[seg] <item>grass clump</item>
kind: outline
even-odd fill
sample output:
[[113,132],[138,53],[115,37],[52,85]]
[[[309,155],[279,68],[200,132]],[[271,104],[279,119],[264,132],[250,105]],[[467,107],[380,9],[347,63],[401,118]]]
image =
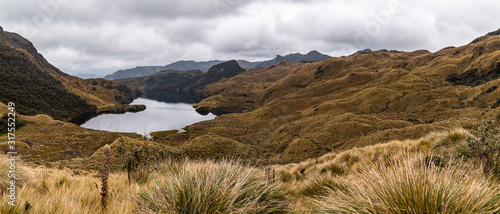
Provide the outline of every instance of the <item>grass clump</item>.
[[467,138],[467,134],[462,132],[452,132],[448,134],[446,140],[453,143],[459,142],[466,139]]
[[426,139],[422,140],[418,141],[418,142],[416,146],[417,147],[419,151],[423,151],[427,150],[431,148],[431,142],[428,140],[424,140]]
[[293,175],[287,171],[283,170],[279,170],[281,171],[278,171],[278,176],[280,180],[280,181],[285,182],[287,182],[292,181],[293,177]]
[[328,173],[330,173],[332,175],[336,175],[340,176],[344,174],[346,170],[345,171],[344,167],[343,167],[336,163],[331,163],[322,168],[320,172],[323,174]]
[[397,159],[391,165],[380,164],[371,166],[362,171],[342,179],[347,188],[343,189],[330,190],[327,195],[315,201],[318,211],[322,213],[451,213],[500,213],[500,190],[497,184],[492,184],[489,178],[483,174],[481,170],[472,170],[466,167],[449,164],[443,167],[425,163],[421,154],[417,158],[405,157]]
[[138,201],[141,211],[159,213],[287,213],[287,203],[283,192],[279,190],[277,186],[271,185],[266,185],[265,180],[256,176],[256,170],[239,164],[232,161],[226,161],[214,162],[210,161],[204,162],[193,162],[182,164],[179,172],[175,172],[158,175],[155,179],[153,186],[140,192],[138,197]]
[[303,186],[299,189],[299,194],[304,196],[315,197],[320,196],[324,196],[328,195],[329,191],[333,190],[342,189],[346,186],[336,180],[337,178],[336,176],[324,175],[318,175],[311,179],[304,182]]

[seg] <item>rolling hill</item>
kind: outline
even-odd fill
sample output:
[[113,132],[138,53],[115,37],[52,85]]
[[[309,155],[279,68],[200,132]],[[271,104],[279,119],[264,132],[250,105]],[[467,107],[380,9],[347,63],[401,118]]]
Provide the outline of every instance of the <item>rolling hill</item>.
[[193,106],[204,111],[215,111],[219,108],[247,113],[223,115],[212,121],[205,121],[189,126],[187,131],[195,136],[214,135],[234,140],[239,143],[255,146],[260,154],[268,153],[274,162],[294,162],[323,154],[329,151],[338,151],[392,140],[415,139],[434,131],[446,130],[458,127],[469,128],[479,120],[488,109],[492,109],[493,114],[497,119],[500,100],[500,93],[498,89],[500,73],[500,35],[485,35],[462,47],[448,47],[433,53],[423,50],[411,52],[388,51],[384,50],[361,53],[348,57],[333,58],[311,63],[292,63],[284,62],[265,68],[256,68],[248,69],[243,73],[207,86],[201,92],[206,98]]

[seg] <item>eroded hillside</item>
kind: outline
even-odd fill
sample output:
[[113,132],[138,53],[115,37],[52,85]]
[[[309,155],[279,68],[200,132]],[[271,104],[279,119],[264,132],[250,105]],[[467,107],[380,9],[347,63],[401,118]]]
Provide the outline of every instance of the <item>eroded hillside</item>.
[[258,151],[276,162],[291,162],[320,155],[332,150],[342,150],[354,147],[370,145],[381,142],[411,138],[418,138],[432,131],[444,130],[456,127],[470,127],[490,108],[498,108],[500,95],[498,88],[500,68],[500,36],[484,36],[467,45],[460,47],[448,47],[434,53],[426,51],[403,52],[383,50],[309,63],[282,63],[263,69],[249,69],[244,73],[207,86],[202,91],[207,98],[194,106],[212,111],[229,106],[237,112],[247,112],[240,114],[230,114],[221,116],[211,121],[205,121],[189,126],[189,133],[195,136],[205,136],[229,138],[238,143],[254,146]]

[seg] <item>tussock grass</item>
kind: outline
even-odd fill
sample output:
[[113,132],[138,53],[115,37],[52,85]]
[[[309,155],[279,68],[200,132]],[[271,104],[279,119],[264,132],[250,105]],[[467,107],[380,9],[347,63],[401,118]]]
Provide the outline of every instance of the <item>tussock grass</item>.
[[303,184],[302,186],[299,190],[299,194],[305,196],[311,197],[324,196],[328,195],[329,191],[334,190],[341,189],[345,189],[345,185],[342,183],[338,181],[338,177],[337,176],[325,175],[321,175],[313,176],[312,179],[306,180]]
[[[12,207],[7,204],[8,200],[6,196],[2,194],[0,201],[0,213],[38,213],[42,214],[75,213],[92,214],[97,213],[101,213],[101,198],[99,192],[99,188],[100,180],[98,176],[86,176],[74,175],[70,172],[65,170],[49,169],[41,167],[34,169],[24,168],[30,172],[23,185],[16,190],[17,196],[16,206]],[[125,174],[110,174],[109,185],[108,207],[105,213],[133,213],[137,210],[137,205],[130,200],[131,196],[135,194],[137,186],[133,186],[129,187],[127,179]]]
[[183,164],[178,173],[174,172],[165,174],[159,174],[154,177],[154,184],[149,188],[141,191],[138,200],[141,211],[145,212],[162,213],[286,213],[287,209],[287,204],[284,192],[279,190],[277,186],[271,184],[267,186],[264,180],[256,176],[257,170],[244,166],[232,161],[221,161],[217,162],[207,161],[205,162],[191,162]]
[[[13,173],[9,173],[10,167],[10,163],[8,160],[9,156],[5,155],[0,155],[0,189],[3,195],[7,190],[7,189],[10,185],[10,181],[9,174]],[[16,181],[17,186],[22,185],[23,185],[26,179],[25,171],[24,173],[22,169],[20,169],[24,166],[18,166],[20,165],[16,163],[16,169],[15,178],[11,178]],[[17,158],[16,161],[18,163],[19,161]]]
[[[422,153],[427,154],[446,154],[454,150],[466,139],[470,133],[463,129],[454,129],[446,132],[433,132],[419,139],[413,140],[397,141],[393,141],[360,148],[355,148],[336,153],[332,152],[315,159],[310,159],[299,163],[289,164],[282,166],[276,166],[277,170],[278,179],[284,182],[290,182],[294,180],[306,180],[319,174],[323,174],[327,173],[333,175],[341,176],[350,174],[351,172],[358,171],[368,165],[381,162],[388,163],[400,156],[406,157],[410,154]],[[294,175],[291,179],[289,175]]]
[[424,155],[397,159],[389,166],[379,164],[368,167],[347,177],[340,179],[342,183],[346,185],[346,189],[335,189],[329,190],[328,194],[315,201],[319,213],[496,213],[500,212],[500,189],[498,185],[490,182],[490,177],[484,175],[481,170],[449,164],[443,167],[427,164],[423,161]]
[[[337,153],[333,152],[317,158],[308,160],[298,163],[275,166],[279,180],[292,197],[292,210],[301,213],[315,212],[324,213],[453,213],[471,213],[477,212],[490,213],[498,204],[495,200],[500,199],[499,185],[497,181],[483,173],[480,169],[468,167],[463,161],[454,159],[458,146],[465,142],[464,137],[470,133],[462,129],[455,129],[447,132],[434,132],[415,140],[395,141],[359,148],[355,148]],[[407,207],[421,205],[418,209]],[[466,204],[458,201],[471,200]],[[427,191],[428,195],[423,195],[421,191]],[[398,203],[403,207],[408,210],[402,210]],[[299,174],[298,178],[293,176]]]
[[[229,160],[213,161],[200,161],[168,159],[148,169],[141,168],[134,182],[129,184],[126,172],[110,173],[108,181],[108,193],[106,210],[102,210],[100,190],[100,176],[97,172],[77,173],[67,169],[63,170],[59,169],[42,167],[34,168],[26,166],[21,162],[17,163],[19,183],[16,187],[17,199],[14,207],[8,205],[8,199],[5,192],[1,192],[0,205],[0,213],[31,213],[52,214],[81,213],[85,214],[106,213],[120,214],[129,213],[255,213],[288,213],[288,199],[277,183],[267,184],[261,170]],[[0,156],[0,163],[3,168],[8,166],[5,156]],[[0,178],[1,185],[6,185],[9,181],[6,175]],[[174,206],[184,209],[169,209]]]
[[[154,163],[138,167],[132,174],[132,182],[129,184],[126,172],[110,172],[109,177],[109,195],[107,209],[103,211],[100,205],[100,177],[97,172],[39,167],[35,168],[28,166],[21,162],[17,163],[18,184],[16,207],[7,206],[6,192],[2,192],[0,213],[265,213],[444,213],[500,213],[500,187],[498,181],[484,173],[480,167],[472,168],[462,161],[453,159],[455,152],[452,145],[465,143],[462,133],[467,133],[460,129],[447,132],[435,132],[416,140],[396,141],[338,152],[333,152],[317,158],[298,163],[264,167],[275,169],[277,178],[272,182],[266,182],[264,168],[256,168],[230,160],[206,161],[177,158],[158,159]],[[6,170],[1,170],[0,184],[3,188],[8,182]],[[4,155],[0,157],[0,165],[5,169],[9,166]]]

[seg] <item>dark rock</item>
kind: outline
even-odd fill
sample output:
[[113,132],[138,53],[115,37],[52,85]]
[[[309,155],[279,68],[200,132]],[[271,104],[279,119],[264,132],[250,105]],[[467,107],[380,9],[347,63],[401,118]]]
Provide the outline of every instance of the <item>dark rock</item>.
[[492,32],[490,32],[486,35],[488,36],[491,36],[500,35],[500,29],[497,30]]
[[493,86],[489,88],[488,88],[486,92],[487,93],[489,93],[487,94],[491,93],[497,89],[498,89],[498,86]]
[[206,79],[215,78],[219,79],[224,78],[231,77],[244,71],[244,70],[246,70],[239,66],[238,62],[234,60],[231,60],[226,62],[218,64],[213,66],[207,71]]
[[213,109],[207,106],[202,106],[198,107],[194,110],[197,112],[202,115],[208,115],[212,110],[213,112]]
[[450,82],[454,85],[463,85],[475,87],[500,78],[500,62],[496,62],[491,68],[491,69],[485,72],[478,71],[477,69],[471,70],[469,70],[463,73],[457,74],[459,73],[453,73],[449,75],[446,77],[446,81]]

